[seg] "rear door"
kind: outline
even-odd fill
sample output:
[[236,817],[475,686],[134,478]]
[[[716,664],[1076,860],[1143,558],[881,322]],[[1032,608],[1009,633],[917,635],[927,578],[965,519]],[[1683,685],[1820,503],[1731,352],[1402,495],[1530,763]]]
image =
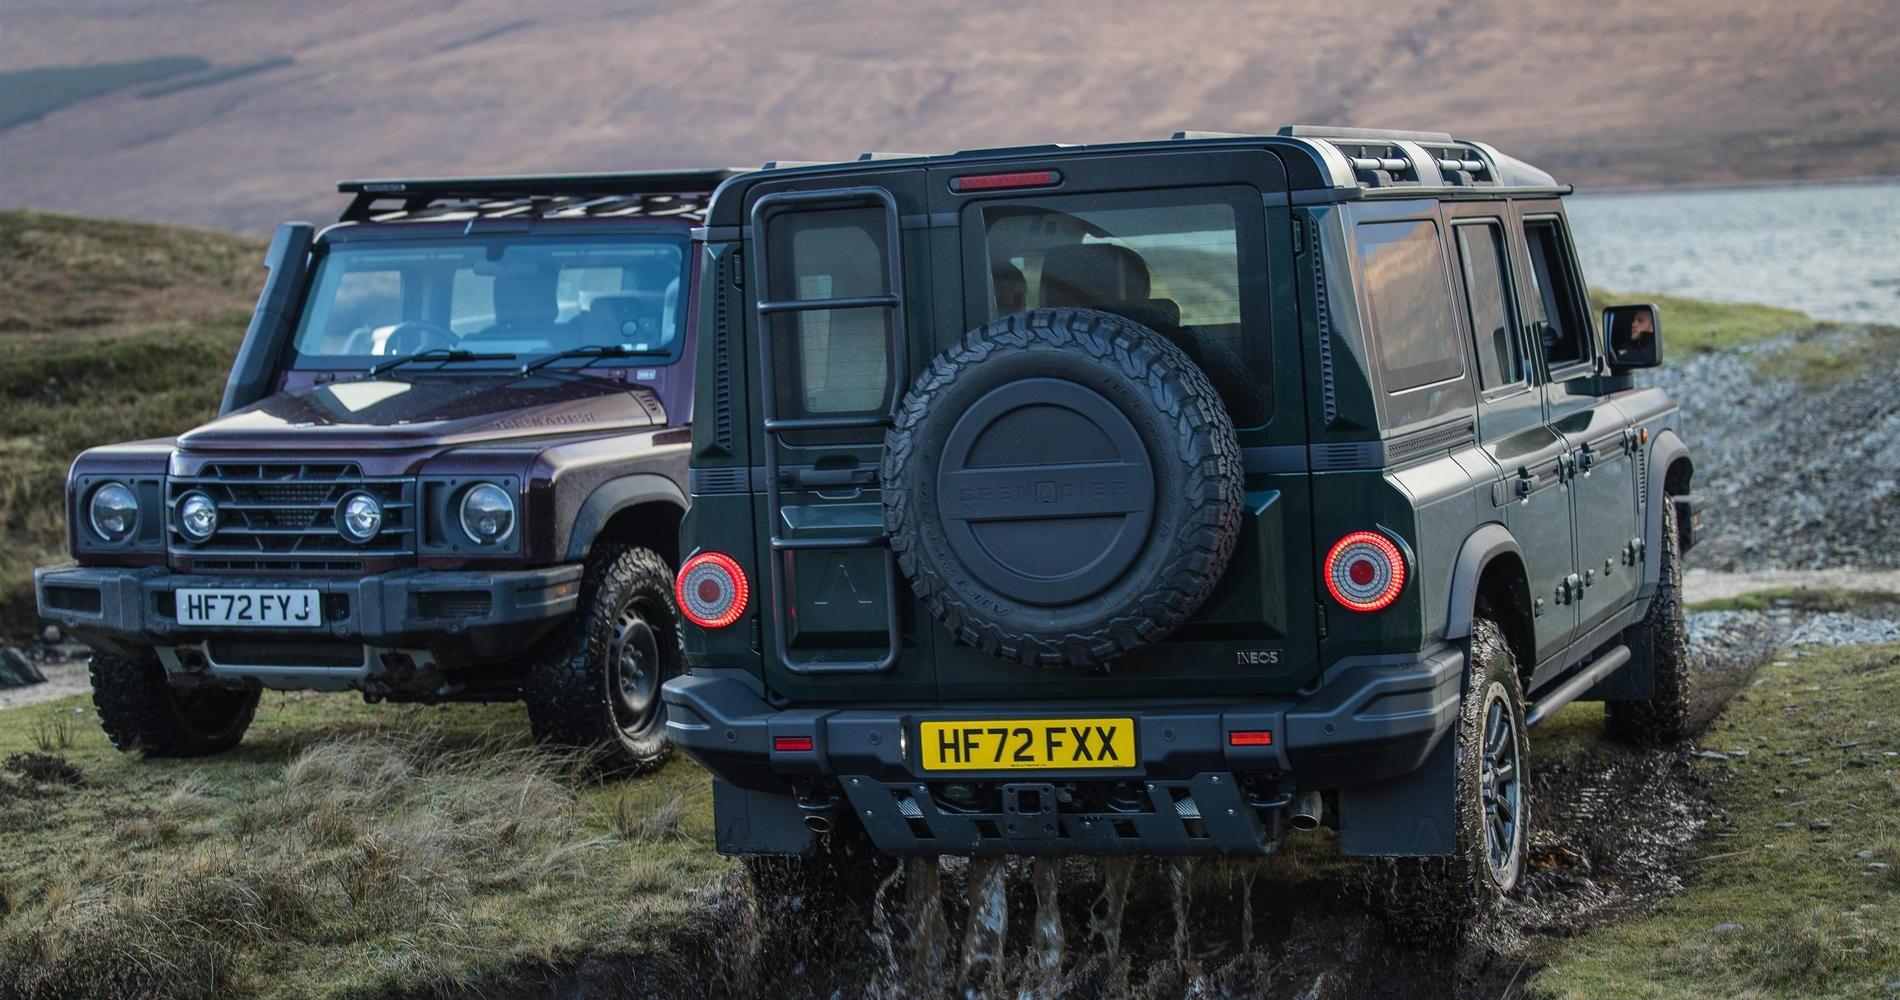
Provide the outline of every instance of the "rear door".
[[884,536],[877,473],[892,410],[911,374],[908,332],[928,310],[928,258],[923,217],[923,170],[910,169],[862,175],[763,182],[749,192],[748,283],[754,298],[749,341],[756,352],[750,389],[759,422],[753,484],[760,520],[756,534],[762,627],[759,641],[770,687],[793,699],[924,699],[936,694],[929,656],[919,654],[909,587],[900,581]]
[[[1095,695],[1100,697],[1245,696],[1295,689],[1316,673],[1313,560],[1292,234],[1282,164],[1263,150],[1073,157],[1004,167],[941,167],[932,170],[933,221],[955,214],[955,242],[940,237],[935,249],[961,257],[961,288],[940,287],[935,322],[916,364],[994,318],[1045,305],[1075,305],[1121,311],[1179,343],[1209,374],[1236,424],[1246,461],[1245,512],[1235,555],[1213,594],[1193,618],[1164,640],[1100,667],[1031,668],[997,659],[958,642],[932,621],[920,630],[932,650],[942,699]],[[1088,288],[1089,256],[1106,244],[1123,260],[1138,260],[1146,275],[1122,276],[1119,291]],[[1057,183],[1024,189],[992,189],[968,179],[1008,172],[1035,175],[1046,167]]]
[[1505,524],[1521,547],[1532,592],[1534,637],[1538,660],[1559,655],[1569,642],[1577,622],[1573,608],[1555,602],[1555,587],[1571,572],[1574,546],[1569,532],[1570,504],[1562,473],[1568,444],[1546,421],[1542,393],[1513,286],[1516,272],[1507,227],[1511,221],[1503,202],[1447,203],[1444,210],[1452,223],[1453,244],[1479,375],[1478,433],[1484,449],[1498,465],[1500,477],[1490,493],[1492,516]]

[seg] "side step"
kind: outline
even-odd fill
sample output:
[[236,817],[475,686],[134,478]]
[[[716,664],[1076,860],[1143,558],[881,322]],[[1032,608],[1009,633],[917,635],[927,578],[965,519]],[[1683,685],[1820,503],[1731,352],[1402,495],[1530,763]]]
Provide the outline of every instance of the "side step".
[[1625,645],[1618,645],[1601,654],[1578,673],[1544,696],[1538,699],[1526,716],[1526,725],[1533,727],[1544,721],[1631,660],[1631,650]]

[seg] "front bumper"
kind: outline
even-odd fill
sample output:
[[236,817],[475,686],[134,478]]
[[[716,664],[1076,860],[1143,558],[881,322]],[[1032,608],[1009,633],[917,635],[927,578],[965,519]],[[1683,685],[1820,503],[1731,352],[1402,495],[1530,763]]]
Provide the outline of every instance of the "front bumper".
[[[408,570],[351,579],[219,576],[174,573],[163,567],[126,568],[69,566],[37,569],[35,583],[40,615],[90,645],[130,656],[155,648],[173,673],[227,680],[250,679],[282,689],[358,689],[394,694],[420,694],[441,688],[442,675],[511,659],[536,645],[577,607],[582,567],[575,565],[502,572],[432,572]],[[324,622],[320,628],[210,628],[177,622],[175,592],[182,588],[314,589],[320,591]]]
[[[1300,697],[1243,702],[1061,701],[774,709],[741,677],[729,671],[676,678],[664,687],[670,739],[715,774],[717,844],[724,853],[808,853],[815,833],[831,826],[847,808],[882,852],[901,855],[1092,854],[1264,854],[1274,849],[1296,795],[1378,784],[1409,776],[1430,758],[1457,717],[1465,661],[1461,649],[1447,645],[1421,657],[1389,658],[1339,665],[1317,691]],[[1078,770],[927,773],[913,754],[923,720],[1055,718],[1128,717],[1135,719],[1137,764],[1112,773]],[[1272,732],[1271,745],[1232,745],[1230,732]],[[776,750],[785,737],[811,750]]]

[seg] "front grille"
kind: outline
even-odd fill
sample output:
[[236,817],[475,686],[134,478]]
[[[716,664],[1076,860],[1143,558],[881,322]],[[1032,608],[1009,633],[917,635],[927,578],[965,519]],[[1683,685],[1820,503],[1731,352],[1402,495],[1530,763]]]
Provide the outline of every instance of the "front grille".
[[[202,570],[360,572],[363,557],[414,554],[416,541],[415,479],[364,476],[357,463],[215,463],[206,466],[198,476],[169,478],[166,489],[168,533],[172,551],[192,557],[194,567]],[[336,520],[339,505],[347,496],[358,491],[370,493],[381,503],[385,518],[378,534],[366,543],[352,543],[339,533]],[[204,492],[217,504],[220,524],[210,540],[196,545],[185,540],[177,524],[177,501],[194,490]]]

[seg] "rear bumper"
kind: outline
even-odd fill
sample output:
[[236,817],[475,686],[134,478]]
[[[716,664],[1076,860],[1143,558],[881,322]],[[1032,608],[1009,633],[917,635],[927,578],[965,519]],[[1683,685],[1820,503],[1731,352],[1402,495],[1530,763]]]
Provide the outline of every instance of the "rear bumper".
[[[442,673],[508,660],[536,645],[577,607],[581,566],[500,572],[397,572],[350,579],[214,576],[173,573],[163,567],[129,568],[68,566],[39,569],[34,575],[40,614],[89,645],[130,655],[156,648],[170,671],[215,680],[254,680],[281,689],[362,690],[395,695],[419,695],[442,689]],[[175,616],[177,590],[183,588],[315,589],[320,591],[324,622],[320,628],[209,628],[179,624]]]
[[[1296,794],[1376,784],[1413,773],[1432,753],[1457,718],[1464,663],[1462,650],[1448,645],[1423,656],[1341,664],[1317,691],[1305,697],[1242,702],[1062,701],[775,709],[736,675],[679,677],[665,686],[671,740],[715,774],[718,847],[728,853],[806,853],[813,845],[812,827],[832,823],[847,808],[881,850],[893,854],[1262,854],[1274,848]],[[1056,719],[1128,717],[1135,721],[1137,763],[1119,771],[926,772],[914,754],[921,721],[951,719]],[[1271,731],[1272,745],[1231,745],[1230,732]],[[809,738],[810,751],[775,751],[775,739]]]

